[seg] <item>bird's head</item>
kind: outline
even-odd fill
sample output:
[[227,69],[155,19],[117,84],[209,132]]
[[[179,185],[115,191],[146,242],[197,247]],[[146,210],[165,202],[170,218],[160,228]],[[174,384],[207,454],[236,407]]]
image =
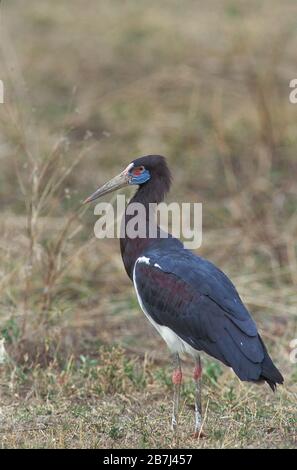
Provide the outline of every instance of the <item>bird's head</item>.
[[165,159],[164,157],[157,155],[148,155],[146,156],[140,157],[134,160],[118,175],[113,178],[98,189],[85,200],[84,203],[90,202],[102,196],[121,188],[131,185],[136,185],[143,187],[153,183],[161,188],[164,195],[168,191],[171,183],[171,175]]

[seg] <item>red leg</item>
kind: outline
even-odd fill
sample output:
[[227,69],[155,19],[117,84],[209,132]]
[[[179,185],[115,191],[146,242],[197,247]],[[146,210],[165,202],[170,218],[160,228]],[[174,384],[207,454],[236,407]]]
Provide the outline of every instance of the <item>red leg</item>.
[[182,382],[182,373],[181,368],[180,368],[173,370],[172,379],[172,383],[175,385],[180,385]]

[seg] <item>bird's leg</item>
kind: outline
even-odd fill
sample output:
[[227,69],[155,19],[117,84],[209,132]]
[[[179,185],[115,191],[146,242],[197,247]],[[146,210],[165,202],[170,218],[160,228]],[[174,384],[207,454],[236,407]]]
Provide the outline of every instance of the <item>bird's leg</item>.
[[178,353],[177,353],[175,354],[174,355],[174,368],[172,376],[172,380],[174,387],[173,407],[172,418],[172,430],[176,432],[178,421],[179,404],[180,398],[180,388],[182,380],[182,376],[181,363],[180,358]]
[[193,376],[195,383],[195,432],[194,437],[199,438],[197,437],[202,437],[201,427],[202,425],[202,412],[201,393],[202,379],[201,381],[202,373],[202,366],[200,356],[197,356],[195,363],[195,367]]

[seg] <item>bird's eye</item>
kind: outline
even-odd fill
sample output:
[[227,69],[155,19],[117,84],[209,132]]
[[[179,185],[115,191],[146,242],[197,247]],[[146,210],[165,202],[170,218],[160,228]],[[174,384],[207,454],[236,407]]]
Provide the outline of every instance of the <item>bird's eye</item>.
[[134,176],[138,176],[145,170],[144,166],[138,166],[140,167],[135,167],[137,168],[133,169],[133,174]]

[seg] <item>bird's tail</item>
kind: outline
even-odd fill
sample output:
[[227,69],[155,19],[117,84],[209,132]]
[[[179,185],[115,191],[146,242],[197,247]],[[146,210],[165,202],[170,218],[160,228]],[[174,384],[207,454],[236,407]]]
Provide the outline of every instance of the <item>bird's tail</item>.
[[259,334],[259,339],[263,347],[264,353],[264,359],[262,363],[262,371],[261,373],[260,380],[265,380],[271,388],[274,392],[275,391],[277,384],[283,384],[284,380],[283,377],[280,372],[273,363],[261,338]]

